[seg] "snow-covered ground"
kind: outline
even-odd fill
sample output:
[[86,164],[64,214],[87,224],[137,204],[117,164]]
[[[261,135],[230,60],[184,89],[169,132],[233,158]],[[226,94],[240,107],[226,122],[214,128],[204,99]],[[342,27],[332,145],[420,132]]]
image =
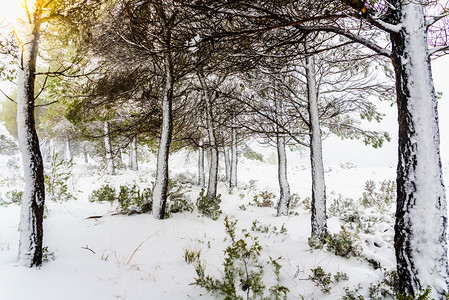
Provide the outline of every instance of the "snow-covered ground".
[[[311,269],[320,265],[328,272],[345,271],[351,279],[345,285],[361,282],[366,285],[380,277],[372,268],[356,259],[345,259],[320,250],[311,252],[306,242],[310,231],[310,214],[301,208],[296,209],[297,215],[286,217],[274,217],[275,208],[247,206],[255,194],[265,190],[277,193],[277,183],[276,166],[268,154],[265,163],[242,159],[239,166],[240,188],[229,194],[227,188],[221,183],[223,216],[216,221],[200,216],[197,212],[176,214],[171,218],[161,221],[156,220],[149,214],[128,216],[111,214],[117,208],[107,203],[102,204],[88,202],[88,195],[95,189],[106,183],[116,186],[134,182],[147,186],[153,179],[150,174],[154,174],[154,162],[145,163],[138,172],[122,170],[118,176],[99,176],[94,167],[80,164],[75,165],[73,181],[77,199],[66,202],[47,202],[48,213],[45,222],[45,245],[54,258],[38,269],[29,269],[16,265],[18,238],[19,207],[15,204],[0,207],[1,232],[0,237],[0,299],[161,299],[195,299],[203,295],[203,299],[215,299],[200,288],[191,285],[195,276],[194,267],[183,261],[184,249],[201,250],[208,272],[215,273],[219,272],[223,258],[223,251],[227,244],[222,219],[226,215],[239,220],[238,228],[251,228],[253,220],[258,220],[262,224],[280,227],[284,224],[287,234],[278,235],[256,232],[252,234],[259,236],[263,249],[262,258],[283,256],[282,283],[290,289],[289,298],[294,299],[300,295],[323,298],[319,288],[307,279]],[[329,197],[333,198],[337,194],[356,198],[360,197],[366,180],[371,179],[376,181],[394,178],[394,170],[390,168],[357,168],[345,169],[340,166],[328,166],[326,172]],[[307,162],[294,162],[295,154],[291,154],[289,175],[292,191],[297,193],[303,198],[309,196],[310,178]],[[171,164],[173,174],[189,172],[194,175],[196,160],[192,155],[181,154],[172,155]],[[12,182],[18,171],[7,164],[8,157],[2,157],[2,176],[2,184],[5,189],[20,188],[20,181],[13,181],[18,185],[6,187],[6,182]],[[393,252],[387,249],[383,255],[389,269],[393,266]],[[330,230],[336,233],[339,229],[338,220],[330,219]],[[192,185],[190,197],[195,200],[200,188]],[[329,300],[342,293],[341,287],[336,286]],[[255,188],[249,188],[249,180],[256,180]],[[97,219],[85,219],[91,216],[105,216]],[[243,203],[247,210],[238,209]]]
[[[275,217],[275,207],[258,207],[250,205],[254,196],[264,191],[278,193],[276,161],[273,149],[265,149],[252,145],[264,154],[264,162],[239,158],[239,187],[231,191],[220,181],[219,191],[222,195],[222,215],[217,221],[201,216],[197,210],[176,214],[165,220],[155,220],[150,214],[132,215],[115,215],[117,204],[89,202],[88,197],[93,190],[106,183],[116,187],[134,182],[146,188],[154,180],[155,168],[154,158],[142,165],[137,173],[122,169],[117,176],[102,175],[95,165],[85,165],[80,161],[75,165],[70,185],[75,191],[76,200],[61,202],[47,201],[47,208],[44,231],[44,241],[49,259],[40,269],[29,269],[16,264],[18,241],[19,205],[13,204],[0,206],[0,299],[5,300],[90,300],[131,299],[217,299],[217,295],[208,294],[205,290],[192,284],[196,275],[194,266],[184,261],[184,250],[201,250],[201,257],[207,273],[218,277],[223,268],[224,250],[231,241],[226,236],[223,223],[225,215],[238,221],[237,236],[242,237],[241,229],[247,229],[252,236],[257,236],[263,248],[260,260],[282,257],[281,284],[289,288],[288,299],[330,299],[340,299],[345,293],[344,288],[355,289],[361,284],[360,293],[367,295],[369,285],[383,279],[383,269],[375,269],[364,259],[359,257],[343,258],[324,250],[310,250],[308,239],[310,231],[310,214],[303,204],[294,209],[295,214],[287,217]],[[367,180],[382,181],[395,179],[395,167],[378,167],[362,168],[343,161],[340,165],[326,165],[326,179],[329,204],[340,195],[356,200],[361,197]],[[359,233],[365,254],[376,259],[388,270],[394,269],[394,252],[391,244],[392,228],[382,221],[383,227],[373,226],[374,234]],[[310,172],[307,155],[289,152],[289,180],[292,192],[300,196],[301,201],[310,195]],[[0,175],[1,197],[5,199],[6,190],[21,189],[20,173],[10,157],[0,156],[0,167],[2,171]],[[180,173],[195,180],[197,158],[195,153],[180,152],[174,155],[170,159],[171,176],[176,177]],[[330,284],[331,290],[327,295],[309,278],[312,269],[320,266],[329,273],[345,272],[350,279]],[[339,233],[342,222],[336,217],[329,217],[329,229],[331,233]],[[188,196],[194,202],[201,188],[188,184]],[[269,226],[268,233],[250,229],[255,219],[260,226]],[[273,284],[273,278],[263,277],[269,287]],[[283,225],[287,229],[287,233],[277,233]],[[445,170],[447,179],[448,168],[446,163]],[[92,216],[103,216],[100,218],[88,218]]]

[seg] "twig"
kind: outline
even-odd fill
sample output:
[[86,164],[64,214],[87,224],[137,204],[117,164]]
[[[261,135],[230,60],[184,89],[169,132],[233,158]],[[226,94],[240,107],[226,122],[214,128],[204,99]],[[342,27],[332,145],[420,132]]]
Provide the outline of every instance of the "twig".
[[89,250],[90,251],[94,254],[96,254],[95,251],[94,251],[88,247],[88,245],[85,246],[87,247],[80,247],[83,249]]
[[86,218],[83,220],[92,219],[98,219],[104,217],[102,216],[90,216]]

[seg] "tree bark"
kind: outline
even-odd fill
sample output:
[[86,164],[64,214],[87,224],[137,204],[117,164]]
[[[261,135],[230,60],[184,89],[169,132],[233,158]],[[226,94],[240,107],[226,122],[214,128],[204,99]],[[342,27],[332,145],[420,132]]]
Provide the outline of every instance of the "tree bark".
[[83,150],[84,160],[85,164],[88,164],[89,161],[88,157],[88,153],[86,145],[86,143],[83,143]]
[[137,137],[133,137],[130,146],[130,166],[131,170],[136,171],[138,171],[138,164],[137,145]]
[[154,218],[159,219],[165,219],[165,211],[167,199],[168,187],[168,165],[170,146],[171,142],[173,125],[172,106],[174,81],[173,76],[173,64],[170,51],[167,50],[164,55],[165,75],[164,92],[162,102],[162,122],[157,159],[157,167],[155,183],[153,194],[153,204],[152,209]]
[[224,146],[223,147],[223,153],[225,165],[225,169],[226,181],[227,185],[231,186],[230,185],[231,173],[231,168],[230,164],[231,164],[229,155],[229,151],[228,147]]
[[204,154],[203,141],[200,141],[198,151],[198,185],[201,187],[205,187],[205,180],[204,161]]
[[38,53],[40,32],[42,7],[36,4],[36,8],[29,18],[24,20],[27,22],[23,38],[22,59],[19,63],[17,86],[17,122],[19,143],[23,161],[24,177],[25,185],[22,199],[20,219],[20,234],[18,260],[19,264],[30,267],[42,265],[43,226],[43,220],[45,197],[43,162],[39,146],[39,142],[35,127],[34,108],[34,93],[35,81],[36,61]]
[[66,139],[65,156],[66,156],[65,159],[69,161],[70,160],[72,159],[72,149],[71,145],[70,138],[71,137],[67,136]]
[[232,142],[231,149],[231,162],[230,187],[232,188],[237,186],[237,167],[238,163],[237,152],[237,134],[235,129],[233,128],[231,131],[231,144]]
[[106,154],[106,159],[107,173],[110,175],[115,175],[115,168],[113,158],[112,145],[111,143],[109,130],[110,130],[108,121],[104,121],[104,133],[105,137],[104,138]]
[[[281,129],[279,125],[277,125],[276,142],[277,147],[278,163],[278,177],[280,193],[280,197],[278,202],[277,211],[277,216],[284,215],[288,215],[291,196],[290,189],[287,176],[287,161],[285,143],[286,145],[286,136],[279,132]],[[275,110],[277,121],[280,122],[282,118],[282,102],[275,96]]]
[[207,87],[204,76],[205,75],[200,72],[197,74],[204,92],[206,103],[206,114],[207,126],[209,141],[210,156],[209,177],[207,191],[206,195],[211,199],[216,197],[217,193],[218,169],[218,154],[219,154],[215,136],[215,131],[213,122],[212,101],[211,96]]
[[[326,197],[322,148],[321,132],[319,120],[318,105],[318,94],[316,82],[315,64],[313,55],[308,55],[306,58],[306,72],[308,99],[309,124],[310,138],[310,154],[311,164],[312,186],[312,195],[311,208],[312,212],[311,217],[311,237],[316,236],[323,240],[327,235]],[[305,47],[307,48],[307,43]]]
[[399,132],[399,141],[397,175],[397,203],[395,233],[395,250],[400,291],[410,294],[414,294],[428,287],[432,288],[430,299],[446,299],[445,295],[448,291],[447,240],[446,236],[447,224],[446,195],[442,177],[442,171],[439,148],[440,139],[439,134],[437,106],[431,70],[430,60],[428,56],[425,18],[422,4],[412,1],[395,3],[399,8],[394,16],[398,24],[403,24],[399,33],[391,34],[393,53],[393,62],[396,74]]

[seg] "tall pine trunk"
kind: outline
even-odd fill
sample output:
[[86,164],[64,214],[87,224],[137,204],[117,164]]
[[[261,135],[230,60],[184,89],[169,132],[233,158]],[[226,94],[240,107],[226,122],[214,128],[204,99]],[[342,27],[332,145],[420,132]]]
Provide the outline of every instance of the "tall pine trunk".
[[110,136],[110,126],[108,121],[104,121],[104,139],[106,155],[106,159],[107,173],[110,175],[115,175],[115,168],[113,158],[113,153],[111,141]]
[[311,225],[312,230],[311,235],[323,240],[327,233],[326,199],[324,172],[322,148],[321,132],[319,119],[318,104],[318,94],[316,82],[316,74],[313,54],[306,57],[306,72],[308,99],[310,146],[311,172],[312,178]]
[[34,93],[35,81],[36,61],[38,53],[42,9],[38,3],[36,9],[25,22],[27,22],[23,38],[22,58],[19,64],[17,86],[17,122],[19,143],[23,161],[24,177],[25,185],[22,199],[20,219],[20,234],[18,260],[19,264],[30,267],[42,265],[43,226],[43,219],[45,196],[43,162],[39,146],[39,142],[35,127],[34,108]]
[[397,169],[397,203],[395,233],[395,250],[400,291],[413,294],[428,287],[432,288],[431,299],[445,299],[448,288],[447,237],[446,239],[447,219],[445,189],[443,183],[439,147],[440,140],[439,133],[437,107],[429,57],[428,58],[426,27],[422,4],[414,1],[401,2],[396,1],[397,12],[394,16],[396,22],[403,25],[399,32],[391,35],[393,51],[393,60],[396,76],[399,130],[399,159]]
[[165,75],[164,92],[162,102],[162,122],[157,159],[157,166],[155,184],[153,191],[153,216],[157,219],[165,219],[165,209],[167,200],[168,186],[168,163],[171,140],[172,136],[173,120],[172,111],[173,89],[174,85],[173,70],[173,64],[171,54],[168,50],[164,55]]
[[204,154],[203,141],[200,141],[198,151],[198,185],[201,187],[205,187],[205,178],[204,163],[205,165],[204,158]]
[[70,160],[72,159],[72,150],[71,141],[69,136],[66,136],[66,140],[65,153],[65,159],[69,161]]
[[87,142],[83,143],[83,149],[84,161],[86,165],[89,161],[88,157],[88,153],[86,143]]
[[[280,196],[277,209],[277,215],[288,215],[291,197],[290,189],[287,176],[287,168],[286,143],[286,136],[280,133],[279,134],[280,128],[279,124],[277,127],[276,142],[277,146],[278,164],[278,177],[280,193]],[[282,114],[282,102],[276,98],[275,102],[276,115],[279,122]]]
[[236,129],[232,128],[231,133],[231,160],[230,181],[230,187],[232,188],[237,186],[237,172],[238,160],[237,153],[237,134]]
[[204,74],[200,72],[197,74],[204,92],[206,103],[206,115],[207,127],[209,142],[210,155],[209,176],[207,191],[206,195],[211,199],[216,197],[217,193],[218,171],[218,164],[219,154],[218,147],[216,142],[215,131],[213,122],[212,101],[211,96],[207,87],[205,80]]
[[223,147],[223,153],[225,165],[225,172],[226,178],[226,182],[230,187],[231,171],[231,164],[230,160],[229,151],[228,147],[224,146]]
[[137,145],[137,137],[133,137],[130,146],[130,166],[131,170],[136,171],[138,171],[138,164]]

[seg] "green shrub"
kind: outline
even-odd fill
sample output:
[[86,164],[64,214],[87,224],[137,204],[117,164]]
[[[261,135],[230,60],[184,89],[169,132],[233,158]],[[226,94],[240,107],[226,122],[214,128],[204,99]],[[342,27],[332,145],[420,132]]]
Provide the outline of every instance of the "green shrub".
[[66,201],[70,199],[74,199],[74,197],[69,191],[68,185],[68,181],[72,176],[73,160],[66,161],[58,158],[58,153],[54,153],[52,157],[50,167],[46,173],[44,177],[44,181],[47,193],[50,199],[54,201]]
[[201,250],[195,250],[185,249],[184,252],[184,259],[187,264],[189,264],[196,263],[200,261],[201,254]]
[[331,273],[327,273],[319,266],[311,270],[313,275],[309,275],[309,280],[313,281],[314,282],[316,286],[320,287],[323,293],[329,294],[331,289],[332,279],[331,280],[332,275]]
[[47,246],[42,248],[42,261],[45,262],[53,261],[55,260],[55,256],[54,252],[50,251],[49,250]]
[[352,233],[343,226],[342,225],[340,233],[335,234],[331,234],[325,239],[326,243],[326,249],[330,252],[334,253],[335,255],[344,257],[348,258],[351,256],[359,256],[361,252],[358,242],[359,239],[357,235]]
[[265,225],[261,223],[257,220],[254,220],[252,224],[251,230],[256,232],[267,233],[270,235],[274,234],[275,235],[282,235],[280,234],[286,235],[287,233],[287,229],[285,228],[284,223],[279,229],[275,226],[270,225],[272,224]]
[[[237,238],[236,233],[236,227],[237,221],[230,221],[226,215],[225,220],[225,230],[230,239],[231,244],[226,248],[224,262],[223,260],[224,271],[221,278],[217,279],[205,274],[205,267],[199,260],[195,266],[196,276],[194,284],[201,287],[212,293],[219,293],[225,296],[225,299],[233,300],[248,299],[263,299],[269,292],[273,299],[285,299],[289,290],[285,287],[280,285],[280,272],[281,266],[278,262],[279,258],[276,260],[270,259],[270,262],[264,262],[260,259],[262,248],[256,237],[252,237],[249,233],[246,233],[243,238]],[[264,270],[267,265],[273,266],[277,284],[267,289],[263,279]]]
[[22,201],[23,191],[13,190],[9,190],[5,195],[8,200],[10,200],[11,203],[15,203],[16,204],[21,205]]
[[376,183],[372,180],[370,180],[365,183],[365,191],[362,196],[361,203],[366,207],[375,207],[381,212],[388,212],[396,200],[396,182],[389,180],[385,180],[380,183],[380,187],[378,191],[376,189]]
[[116,201],[116,191],[114,187],[110,187],[107,183],[106,185],[102,185],[99,189],[92,191],[88,198],[90,202],[102,202],[106,201],[112,203],[115,199]]
[[198,208],[198,210],[202,215],[210,218],[214,220],[218,219],[222,212],[220,208],[221,199],[221,195],[220,194],[216,197],[210,198],[206,195],[204,195],[204,189],[201,189],[200,195],[197,199],[196,204]]
[[192,202],[187,199],[186,194],[188,191],[183,184],[178,184],[178,182],[173,180],[169,180],[168,189],[169,190],[167,198],[168,198],[167,207],[166,211],[168,216],[174,213],[180,213],[185,211],[189,212],[193,212],[194,206]]
[[350,287],[346,287],[344,288],[345,294],[342,298],[342,300],[363,300],[365,299],[363,295],[360,295],[360,292],[359,292],[362,288],[361,284],[359,284],[353,289],[348,288]]
[[141,191],[135,183],[131,188],[125,185],[120,185],[120,191],[118,197],[118,201],[120,205],[120,211],[127,214],[138,213],[145,213],[151,211],[152,203],[152,191],[149,187],[142,190]]
[[249,204],[251,205],[259,207],[272,207],[273,205],[273,201],[276,197],[277,196],[273,193],[267,191],[263,191],[253,197],[253,202]]

